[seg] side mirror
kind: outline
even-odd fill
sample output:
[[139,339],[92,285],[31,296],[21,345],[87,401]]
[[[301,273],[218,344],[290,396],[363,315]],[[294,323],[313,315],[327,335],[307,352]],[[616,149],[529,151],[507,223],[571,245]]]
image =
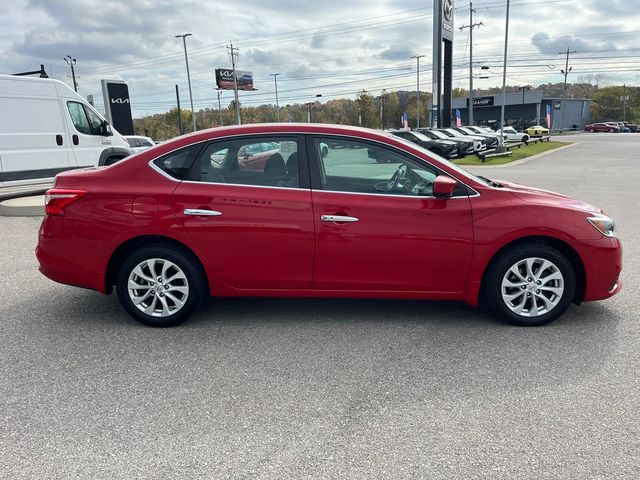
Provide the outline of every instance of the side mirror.
[[456,186],[457,182],[451,178],[443,175],[439,175],[434,179],[433,186],[433,195],[438,198],[444,198],[451,197]]
[[104,119],[101,125],[101,132],[103,136],[112,136],[113,134],[109,123],[105,120]]

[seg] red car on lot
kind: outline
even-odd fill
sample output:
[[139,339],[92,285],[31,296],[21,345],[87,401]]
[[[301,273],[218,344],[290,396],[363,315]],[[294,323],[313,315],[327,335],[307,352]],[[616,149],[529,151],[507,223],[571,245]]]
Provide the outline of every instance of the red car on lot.
[[585,125],[585,131],[593,133],[596,132],[601,132],[620,133],[620,126],[604,123],[594,123]]
[[[112,166],[66,172],[57,176],[53,189],[46,194],[46,213],[40,229],[37,255],[42,273],[55,281],[110,293],[115,285],[123,307],[135,318],[151,326],[172,326],[188,318],[206,296],[339,297],[460,300],[475,306],[483,298],[498,316],[518,325],[544,325],[561,315],[571,303],[609,298],[620,290],[621,247],[612,222],[600,209],[555,193],[475,176],[413,143],[383,132],[333,125],[273,124],[216,128],[181,137],[128,158]],[[238,153],[255,144],[269,144],[273,152],[260,170],[243,166]]]

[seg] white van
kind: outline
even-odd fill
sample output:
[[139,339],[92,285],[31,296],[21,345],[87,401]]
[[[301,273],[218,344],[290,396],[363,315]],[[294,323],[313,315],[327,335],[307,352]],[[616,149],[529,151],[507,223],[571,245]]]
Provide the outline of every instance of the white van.
[[60,172],[71,169],[100,165],[108,165],[129,155],[131,152],[125,138],[112,128],[104,118],[79,95],[65,84],[57,80],[5,75],[0,75],[0,186],[47,182]]

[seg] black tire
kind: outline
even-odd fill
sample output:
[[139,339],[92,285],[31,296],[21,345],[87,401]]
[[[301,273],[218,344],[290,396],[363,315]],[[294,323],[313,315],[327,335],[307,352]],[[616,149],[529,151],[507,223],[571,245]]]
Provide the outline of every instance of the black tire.
[[615,129],[610,129],[609,132],[611,133],[615,133]]
[[526,145],[528,144],[530,137],[528,135],[524,135],[522,139],[522,142]]
[[[200,306],[205,294],[205,282],[202,270],[196,259],[190,253],[162,244],[157,244],[144,247],[132,253],[120,266],[116,280],[116,288],[119,300],[125,310],[135,319],[148,326],[165,328],[178,325],[188,319]],[[170,315],[162,317],[150,315],[140,310],[134,303],[129,294],[128,283],[132,271],[142,262],[150,259],[158,259],[171,262],[180,269],[186,278],[188,293],[181,299],[184,303],[182,307]],[[157,294],[163,296],[162,292]]]
[[594,133],[596,131],[594,129],[590,129],[588,130],[590,133]]
[[105,160],[105,166],[113,165],[114,164],[123,159],[125,157],[116,156],[114,157],[110,157]]
[[[518,245],[508,249],[499,256],[492,264],[486,274],[483,287],[486,300],[489,306],[496,316],[509,323],[519,326],[539,326],[548,324],[563,314],[572,302],[575,296],[576,286],[576,275],[573,267],[567,258],[560,252],[554,248],[542,243],[536,243],[532,242]],[[511,267],[528,258],[536,258],[549,261],[559,270],[563,277],[564,289],[555,306],[545,313],[535,316],[519,315],[509,308],[502,296],[502,285],[503,279]],[[527,287],[518,287],[524,289],[523,296],[533,297],[535,292],[528,293]],[[531,310],[531,300],[526,298],[523,304]],[[514,288],[515,293],[519,291]]]

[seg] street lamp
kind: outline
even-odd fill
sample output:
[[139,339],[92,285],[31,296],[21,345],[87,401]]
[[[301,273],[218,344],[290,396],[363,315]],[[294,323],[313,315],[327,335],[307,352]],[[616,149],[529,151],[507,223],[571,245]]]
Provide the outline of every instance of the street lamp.
[[522,91],[522,109],[521,126],[521,130],[525,131],[524,130],[525,107],[525,93],[527,90],[531,90],[532,86],[526,85],[528,86],[519,87],[519,90]]
[[280,122],[279,111],[278,95],[277,82],[277,76],[281,74],[279,73],[272,73],[274,74],[269,74],[274,77],[275,92],[276,110],[276,119],[278,123]]
[[[308,108],[308,123],[312,123],[312,107],[314,103],[315,102],[309,102],[306,104]],[[316,94],[315,97],[322,97],[322,94]]]
[[409,57],[411,58],[415,58],[417,62],[417,119],[416,128],[420,128],[420,94],[419,73],[419,68],[420,58],[424,57],[426,55],[417,55]]
[[195,112],[193,103],[192,90],[191,84],[189,67],[187,51],[186,42],[186,37],[193,35],[190,33],[186,33],[184,34],[175,35],[175,38],[182,38],[185,57],[186,69],[188,81],[188,85],[190,97],[190,102],[192,114],[192,119],[193,131],[196,132],[196,125]]

